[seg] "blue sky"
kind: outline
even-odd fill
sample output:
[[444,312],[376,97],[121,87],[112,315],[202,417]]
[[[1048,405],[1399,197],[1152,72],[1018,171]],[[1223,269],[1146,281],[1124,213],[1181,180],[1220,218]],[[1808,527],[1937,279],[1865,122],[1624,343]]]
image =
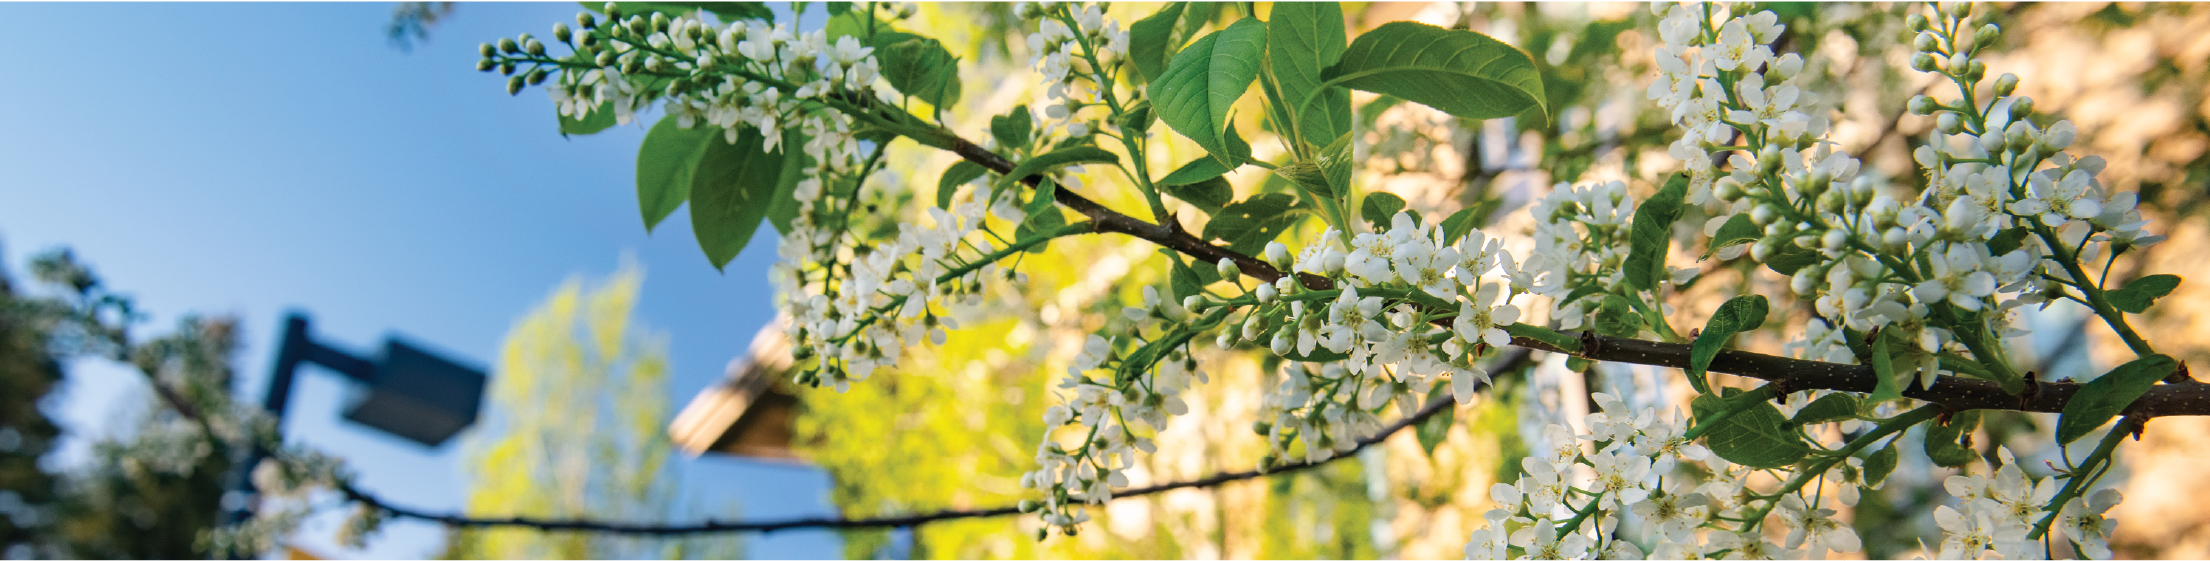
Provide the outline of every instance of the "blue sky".
[[[318,338],[368,352],[394,332],[478,364],[492,364],[506,329],[556,285],[572,275],[604,276],[630,254],[647,272],[638,315],[671,338],[673,373],[669,396],[677,409],[721,375],[724,365],[773,314],[765,272],[773,257],[773,231],[764,232],[725,272],[715,272],[695,246],[682,211],[649,236],[639,222],[632,181],[641,125],[566,139],[557,134],[551,104],[539,90],[509,97],[502,76],[474,72],[477,43],[524,32],[547,36],[552,22],[572,20],[576,4],[463,4],[409,52],[386,42],[389,3],[283,4],[0,4],[0,21],[19,22],[0,36],[0,71],[9,87],[0,87],[0,245],[8,271],[22,277],[27,255],[65,244],[153,314],[147,328],[164,331],[184,312],[237,315],[245,327],[241,387],[260,399],[281,314],[294,307],[312,313]],[[344,385],[336,375],[317,371],[302,376],[286,428],[288,436],[349,458],[364,486],[402,504],[453,511],[466,495],[457,441],[437,451],[341,422],[338,411]],[[814,470],[709,458],[682,463],[685,488],[701,509],[764,518],[831,513],[825,476]],[[134,373],[87,360],[74,364],[62,396],[47,404],[78,438],[111,430],[107,418],[143,399]],[[317,553],[350,557],[416,557],[436,552],[443,530],[429,524],[395,522],[365,551],[342,551],[327,543],[335,519],[315,523],[300,541]],[[842,552],[828,532],[789,532],[751,541],[749,555],[769,558],[836,556]],[[81,440],[60,461],[83,460]]]

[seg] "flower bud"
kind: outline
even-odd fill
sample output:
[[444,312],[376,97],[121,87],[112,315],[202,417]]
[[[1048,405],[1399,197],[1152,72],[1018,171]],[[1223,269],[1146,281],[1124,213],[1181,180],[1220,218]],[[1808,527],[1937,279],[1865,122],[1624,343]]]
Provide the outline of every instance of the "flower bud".
[[[1907,104],[1909,110],[1912,114],[1919,115],[1931,115],[1937,108],[1937,104],[1930,96],[1922,95],[1918,95],[1911,98]],[[1922,55],[1920,57],[1931,59],[1930,55]]]
[[1913,69],[1925,72],[1934,72],[1940,70],[1940,59],[1934,55],[1929,53],[1922,52],[1913,56],[1911,63]]
[[1913,45],[1916,50],[1923,52],[1935,52],[1939,47],[1939,40],[1937,36],[1930,31],[1920,31],[1914,39]]
[[1820,245],[1821,241],[1819,236],[1810,234],[1806,234],[1795,237],[1790,241],[1799,248],[1808,249],[1817,249]]
[[1972,59],[1965,52],[1957,52],[1948,57],[1945,61],[1944,67],[1960,75],[1966,71]]
[[613,51],[609,50],[599,52],[594,58],[594,64],[601,68],[614,65],[616,57]]
[[1991,131],[1979,137],[1979,143],[1981,147],[1991,154],[2002,153],[2005,149],[2007,144],[2003,134],[1998,131]]
[[481,56],[488,58],[497,56],[499,54],[495,46],[490,43],[484,43],[480,45],[479,52]]
[[539,68],[526,73],[526,83],[533,86],[542,84],[547,78],[549,74],[545,69]]
[[1816,267],[1805,267],[1796,271],[1790,282],[1790,288],[1798,294],[1808,296],[1814,294],[1817,284]]
[[1023,513],[1035,512],[1037,505],[1032,499],[1022,499],[1017,505],[1018,510]]
[[2021,96],[2016,98],[2010,107],[2010,113],[2012,120],[2023,119],[2033,113],[2034,105],[2032,98]]
[[510,95],[516,95],[524,88],[525,84],[524,77],[520,76],[514,76],[509,79],[507,86],[507,90]]
[[1294,341],[1286,329],[1275,333],[1270,342],[1270,349],[1278,355],[1287,355],[1294,348]]
[[1209,302],[1202,295],[1191,295],[1184,298],[1182,302],[1182,306],[1192,312],[1199,312],[1209,307]]
[[553,34],[556,40],[566,44],[572,40],[572,36],[571,29],[563,22],[555,22],[553,29]]
[[596,29],[596,18],[588,11],[577,13],[576,20],[579,26],[584,29]]
[[1254,433],[1261,435],[1270,435],[1273,427],[1272,424],[1264,421],[1255,421],[1251,427]]
[[1908,236],[1906,231],[1899,227],[1892,227],[1882,233],[1881,242],[1885,245],[1887,250],[1892,251],[1899,252],[1903,250],[1908,240]]
[[1730,176],[1718,179],[1713,185],[1713,196],[1723,202],[1731,203],[1739,199],[1743,195],[1740,183]]
[[609,21],[618,21],[621,17],[621,12],[620,7],[617,3],[609,1],[603,7],[602,12],[605,13]]
[[1237,341],[1234,334],[1234,330],[1223,330],[1216,340],[1217,346],[1223,350],[1232,349]]
[[497,68],[497,63],[488,58],[479,60],[476,67],[478,71],[488,72]]
[[1764,226],[1774,224],[1774,220],[1778,215],[1778,210],[1770,204],[1761,204],[1750,209],[1749,216],[1753,223],[1760,226]]
[[1987,67],[1982,60],[1974,59],[1967,65],[1965,73],[1965,78],[1969,81],[1975,82],[1983,78]]
[[2000,29],[1996,23],[1988,23],[1979,28],[1975,35],[1975,41],[1978,46],[1985,47],[1991,45],[2000,37]]
[[578,44],[584,49],[591,49],[596,48],[599,44],[598,36],[590,34],[584,34]]
[[1792,233],[1794,229],[1794,225],[1787,222],[1775,222],[1765,225],[1763,232],[1769,237],[1780,238],[1788,235]]
[[644,64],[640,61],[636,59],[631,59],[622,65],[621,73],[626,74],[636,74],[641,73],[644,69]]
[[546,55],[546,49],[542,43],[534,39],[529,39],[524,45],[525,51],[531,55],[541,57]]
[[498,43],[498,49],[507,54],[520,54],[520,45],[510,38],[501,38]]
[[1216,264],[1216,270],[1223,281],[1232,282],[1237,282],[1241,275],[1240,270],[1232,259],[1224,257],[1219,260]]
[[668,30],[670,26],[670,21],[663,12],[654,12],[651,17],[649,23],[653,31],[660,32],[664,32]]
[[1268,304],[1272,303],[1278,299],[1279,293],[1277,289],[1271,284],[1260,284],[1256,291],[1256,296],[1259,302],[1263,304]]
[[1757,163],[1760,169],[1760,173],[1770,174],[1779,167],[1782,162],[1781,147],[1776,144],[1769,143],[1760,149],[1757,156]]
[[1944,134],[1958,134],[1962,132],[1962,125],[1961,120],[1955,113],[1947,112],[1943,112],[1936,117],[1936,121],[1937,129]]
[[1833,229],[1826,232],[1821,238],[1821,245],[1822,249],[1831,250],[1840,250],[1847,246],[1849,239],[1847,231],[1839,229]]
[[1292,265],[1291,256],[1286,246],[1280,242],[1269,242],[1264,251],[1264,258],[1277,268],[1286,270]]
[[1930,22],[1926,16],[1922,14],[1910,14],[1906,19],[1906,25],[1909,30],[1922,32],[1930,29]]
[[513,75],[515,70],[515,64],[511,61],[506,61],[499,64],[498,68],[502,75]]
[[2009,73],[2005,73],[1997,78],[1994,85],[1994,94],[1999,97],[2012,95],[2019,83],[2019,79],[2015,74]]
[[1973,11],[1973,3],[1969,2],[1949,2],[1944,11],[1950,13],[1956,18],[1961,20],[1970,16]]
[[[635,35],[646,35],[650,29],[651,22],[644,18],[634,16],[628,19],[626,26],[629,32]],[[660,16],[656,11],[653,15]]]
[[1762,238],[1751,245],[1749,253],[1750,257],[1755,261],[1760,262],[1765,262],[1776,250],[1776,244],[1772,238]]
[[1814,196],[1826,192],[1832,181],[1831,174],[1822,167],[1811,172],[1804,183],[1800,185],[1802,193]]
[[1833,189],[1820,194],[1817,200],[1817,208],[1824,212],[1839,213],[1844,210],[1849,200],[1849,195],[1845,189]]
[[1877,194],[1877,189],[1872,179],[1865,175],[1860,175],[1851,181],[1850,190],[1850,201],[1861,207],[1870,204]]

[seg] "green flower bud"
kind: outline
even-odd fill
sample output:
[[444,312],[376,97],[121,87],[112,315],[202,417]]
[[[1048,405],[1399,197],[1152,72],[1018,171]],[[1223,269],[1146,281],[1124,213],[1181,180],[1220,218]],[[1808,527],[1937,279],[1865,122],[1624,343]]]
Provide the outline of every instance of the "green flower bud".
[[1765,226],[1763,231],[1767,237],[1778,239],[1783,239],[1794,231],[1794,224],[1786,222],[1774,222]]
[[1782,164],[1781,147],[1775,144],[1768,143],[1760,149],[1757,158],[1757,163],[1761,173],[1768,174],[1773,173]]
[[1922,14],[1912,14],[1906,17],[1907,28],[1914,32],[1930,30],[1930,23],[1927,17]]
[[507,61],[505,62],[501,62],[498,67],[501,74],[510,76],[514,74],[515,68],[515,64],[511,61]]
[[596,48],[600,43],[597,35],[591,34],[586,34],[581,37],[580,45],[584,48],[589,49]]
[[489,72],[497,68],[497,62],[487,58],[485,59],[480,59],[476,66],[477,71]]
[[595,29],[597,24],[595,17],[590,12],[586,11],[577,13],[576,20],[579,26],[585,29]]
[[2014,120],[2022,119],[2032,114],[2034,109],[2034,103],[2031,97],[2020,96],[2011,104],[2010,109],[2011,118]]
[[1975,41],[1978,46],[1985,47],[1991,45],[2000,37],[2000,28],[1994,23],[1988,23],[1979,28],[1975,35]]
[[1961,120],[1958,115],[1952,112],[1942,112],[1937,118],[1937,129],[1944,134],[1958,134],[1962,131],[1961,124]]
[[2009,73],[2005,73],[1997,78],[1994,85],[1994,94],[1999,97],[2012,95],[2019,83],[2019,79],[2015,74]]
[[571,29],[563,22],[556,22],[553,28],[553,34],[556,39],[563,43],[569,43],[572,39]]
[[1859,175],[1852,182],[1849,189],[1849,198],[1851,202],[1860,207],[1868,205],[1877,194],[1877,190],[1872,179],[1865,175]]
[[1924,52],[1934,52],[1938,50],[1939,46],[1939,39],[1935,34],[1929,31],[1920,31],[1914,39],[1913,45],[1916,50]]
[[1033,512],[1036,508],[1037,504],[1033,500],[1027,499],[1022,499],[1017,505],[1018,510],[1023,513]]
[[612,51],[600,51],[594,58],[594,64],[599,67],[604,67],[613,65],[616,57]]
[[1976,82],[1984,76],[1986,69],[1985,63],[1982,60],[1974,59],[1967,65],[1965,75],[1967,81]]
[[1252,431],[1257,434],[1262,436],[1271,434],[1273,424],[1263,421],[1257,421],[1252,424]]
[[1817,207],[1824,212],[1841,213],[1845,208],[1849,198],[1846,189],[1831,189],[1821,194],[1817,200]]
[[670,26],[670,20],[666,17],[664,13],[658,12],[654,12],[651,17],[650,22],[651,28],[657,32],[664,32],[668,30]]
[[1240,270],[1232,259],[1223,257],[1216,264],[1216,271],[1223,280],[1231,283],[1239,281],[1241,275]]
[[[627,20],[627,28],[633,34],[641,36],[647,34],[650,28],[651,22],[644,18],[633,16]],[[655,11],[655,16],[660,15]]]
[[1972,14],[1974,6],[1972,2],[1955,2],[1949,10],[1956,18],[1961,20],[1968,17]]
[[1761,226],[1776,224],[1775,220],[1779,214],[1778,209],[1769,204],[1761,204],[1752,208],[1749,214],[1750,218],[1754,224]]
[[1939,60],[1935,55],[1928,53],[1922,52],[1915,55],[1912,59],[1911,64],[1914,69],[1924,72],[1933,72],[1939,70]]
[[507,83],[507,91],[512,95],[517,95],[524,88],[525,84],[524,76],[512,76]]
[[550,74],[545,69],[539,68],[526,73],[526,81],[529,86],[541,85],[547,78]]
[[[1939,105],[1929,96],[1923,95],[1917,95],[1910,99],[1907,105],[1909,112],[1916,115],[1932,115]],[[1920,54],[1920,57],[1932,58],[1928,55]]]
[[494,45],[490,43],[482,43],[479,49],[480,55],[486,58],[494,57],[498,55],[498,51]]
[[1721,201],[1731,203],[1737,200],[1743,195],[1740,183],[1731,177],[1723,177],[1714,183],[1713,190],[1713,196]]
[[671,80],[664,90],[665,95],[671,97],[679,95],[684,89],[685,84],[684,80],[678,79],[676,80]]
[[535,39],[531,39],[524,43],[524,49],[529,55],[541,57],[546,55],[546,50],[543,44]]
[[520,45],[510,38],[501,38],[498,43],[498,49],[507,54],[520,54]]
[[618,4],[610,1],[603,6],[603,13],[605,13],[609,21],[619,21],[622,16],[620,8]]
[[623,64],[621,70],[623,74],[636,74],[641,73],[644,69],[643,63],[638,60],[633,58]]

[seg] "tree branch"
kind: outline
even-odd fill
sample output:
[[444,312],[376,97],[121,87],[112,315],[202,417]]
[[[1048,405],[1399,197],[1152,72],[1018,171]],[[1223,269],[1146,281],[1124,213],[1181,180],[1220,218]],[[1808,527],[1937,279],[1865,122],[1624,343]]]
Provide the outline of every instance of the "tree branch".
[[[951,509],[919,514],[867,518],[809,517],[757,522],[729,522],[714,520],[691,524],[657,525],[570,519],[549,519],[526,517],[484,518],[435,513],[387,503],[372,494],[342,483],[338,490],[348,499],[399,517],[435,522],[454,527],[518,527],[542,530],[586,531],[618,534],[661,535],[774,531],[811,528],[850,529],[907,527],[944,520],[1005,516],[1019,514],[1018,507],[1009,506],[985,509]],[[1454,399],[1444,396],[1427,403],[1415,413],[1397,420],[1376,433],[1360,439],[1350,451],[1317,461],[1296,461],[1244,471],[1220,473],[1197,479],[1127,489],[1113,494],[1115,500],[1161,493],[1177,489],[1213,487],[1227,483],[1305,470],[1355,455],[1360,450],[1380,442],[1453,406]],[[1507,354],[1489,369],[1500,373],[1514,371],[1528,363],[1532,353],[1530,349],[1518,349]]]

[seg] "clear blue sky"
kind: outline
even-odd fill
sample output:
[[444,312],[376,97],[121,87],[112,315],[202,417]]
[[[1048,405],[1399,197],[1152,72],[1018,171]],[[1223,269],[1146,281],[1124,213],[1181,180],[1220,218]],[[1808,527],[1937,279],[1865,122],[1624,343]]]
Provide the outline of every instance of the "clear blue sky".
[[[501,336],[530,307],[570,275],[605,276],[630,253],[648,272],[638,315],[673,339],[671,401],[678,408],[711,382],[773,313],[764,271],[773,258],[773,231],[764,232],[724,273],[713,270],[695,246],[681,211],[650,236],[640,226],[633,188],[634,156],[644,129],[636,125],[568,140],[557,134],[551,104],[539,90],[509,97],[502,76],[474,72],[477,43],[524,32],[548,36],[551,23],[572,20],[576,4],[463,4],[410,53],[386,42],[392,4],[0,4],[0,20],[15,23],[0,38],[0,71],[9,87],[0,88],[0,245],[7,269],[21,277],[28,254],[67,245],[153,314],[147,328],[164,331],[184,312],[233,314],[244,320],[243,387],[259,399],[281,313],[294,307],[312,312],[319,337],[366,352],[394,331],[481,364],[493,363]],[[292,438],[349,457],[364,486],[401,503],[440,510],[457,509],[466,493],[456,444],[435,451],[339,421],[340,379],[317,371],[301,377],[286,430]],[[686,494],[707,512],[740,509],[745,518],[829,514],[826,477],[816,471],[713,458],[683,462]],[[135,375],[114,366],[79,361],[61,398],[47,404],[78,438],[110,430],[108,418],[144,399]],[[443,538],[440,527],[393,522],[367,551],[342,552],[327,542],[334,518],[308,530],[301,542],[321,554],[402,559],[433,554]],[[830,532],[789,532],[751,541],[749,555],[770,558],[839,556],[841,549]],[[62,461],[84,459],[81,439]]]

